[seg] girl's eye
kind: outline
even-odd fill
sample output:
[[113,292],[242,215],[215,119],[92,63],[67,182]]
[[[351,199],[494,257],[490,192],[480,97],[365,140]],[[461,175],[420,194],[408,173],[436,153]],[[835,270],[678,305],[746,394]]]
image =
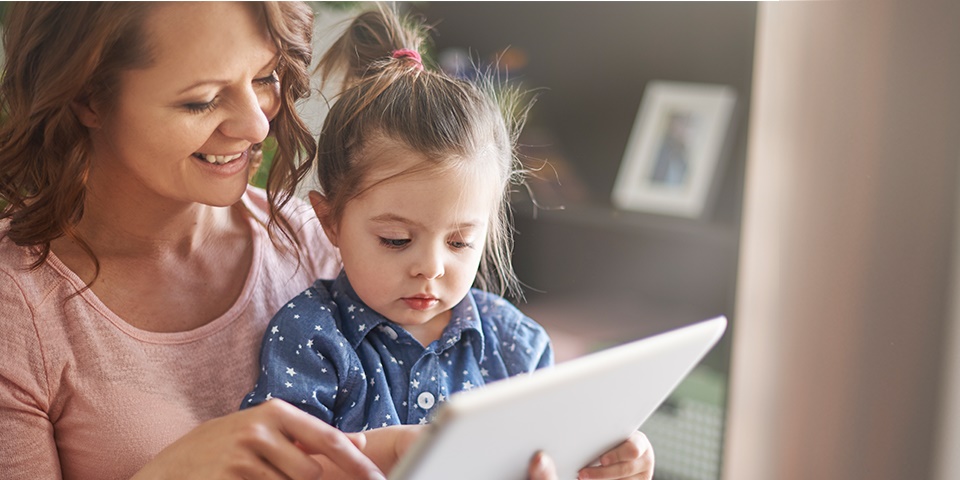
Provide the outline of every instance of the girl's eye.
[[403,247],[410,243],[410,239],[394,239],[379,237],[380,244],[388,248],[398,249]]
[[473,248],[473,244],[468,242],[460,241],[452,241],[448,243],[451,247],[458,250],[463,249],[469,248]]
[[208,112],[214,110],[218,106],[219,102],[219,97],[215,97],[214,99],[208,102],[202,102],[188,103],[184,105],[186,109],[192,113],[203,113]]
[[280,82],[275,70],[268,75],[268,76],[260,78],[255,79],[254,81],[257,85],[261,85],[266,86],[275,84]]

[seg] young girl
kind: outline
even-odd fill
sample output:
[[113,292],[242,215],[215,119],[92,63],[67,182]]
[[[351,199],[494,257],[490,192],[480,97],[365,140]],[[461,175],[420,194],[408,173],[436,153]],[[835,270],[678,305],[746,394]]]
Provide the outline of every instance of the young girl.
[[[329,113],[318,141],[318,174],[323,193],[310,192],[311,201],[329,239],[339,248],[344,268],[335,280],[319,280],[284,306],[272,320],[262,343],[261,372],[256,388],[244,399],[244,408],[279,397],[345,431],[356,432],[397,425],[423,424],[451,394],[553,364],[552,350],[545,330],[495,293],[515,292],[518,285],[510,264],[511,240],[508,207],[509,187],[521,174],[513,147],[525,111],[515,90],[494,90],[490,81],[478,85],[425,69],[417,50],[422,28],[406,28],[393,14],[382,10],[361,14],[321,61],[324,80],[338,67],[346,67],[344,90]],[[628,441],[635,454],[616,453],[637,466],[633,469],[616,466],[632,475],[652,469],[652,457],[641,445],[645,438]],[[403,447],[394,445],[392,451],[391,463]],[[383,438],[369,432],[369,443]],[[383,468],[384,458],[370,454]]]

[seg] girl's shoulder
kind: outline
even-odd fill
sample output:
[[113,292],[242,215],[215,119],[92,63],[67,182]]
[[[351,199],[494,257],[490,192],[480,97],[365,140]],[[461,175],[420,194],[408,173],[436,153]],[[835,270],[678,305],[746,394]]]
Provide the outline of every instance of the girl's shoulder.
[[498,295],[475,288],[470,293],[475,303],[482,324],[492,329],[502,337],[511,337],[519,335],[532,340],[539,337],[547,338],[547,334],[544,328],[534,320],[526,315],[515,305]]

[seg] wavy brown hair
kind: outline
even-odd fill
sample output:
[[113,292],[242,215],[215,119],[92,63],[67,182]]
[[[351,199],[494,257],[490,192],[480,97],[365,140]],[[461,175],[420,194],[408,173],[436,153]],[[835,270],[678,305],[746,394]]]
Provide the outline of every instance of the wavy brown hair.
[[[121,71],[148,67],[153,61],[143,25],[152,6],[150,2],[12,2],[7,9],[3,37],[6,58],[0,90],[0,199],[5,203],[0,218],[10,220],[7,236],[18,245],[35,248],[37,256],[33,268],[42,264],[49,255],[51,241],[64,236],[74,239],[87,252],[99,273],[99,263],[95,254],[75,229],[83,216],[86,184],[90,167],[90,135],[70,108],[73,101],[98,101],[109,107],[117,89]],[[270,233],[276,244],[276,231],[296,243],[291,226],[279,212],[290,199],[297,183],[308,172],[301,159],[314,156],[315,146],[312,135],[296,111],[295,103],[309,94],[313,11],[301,2],[248,2],[266,27],[280,54],[278,73],[282,103],[278,114],[271,122],[271,134],[278,144],[267,183],[267,195],[270,205]]]
[[522,183],[525,171],[516,156],[516,141],[532,102],[521,89],[497,81],[492,74],[480,75],[476,81],[466,81],[427,67],[408,55],[393,55],[398,50],[420,50],[426,39],[427,26],[411,17],[401,17],[388,7],[381,5],[377,9],[361,13],[327,52],[318,65],[324,81],[341,74],[344,88],[329,111],[319,138],[316,158],[319,183],[330,207],[331,220],[338,223],[348,201],[362,193],[367,172],[374,168],[364,150],[384,140],[396,142],[426,156],[426,163],[412,168],[416,171],[462,169],[494,175],[499,196],[492,215],[476,281],[478,287],[501,295],[509,294],[522,299],[522,293],[511,263],[513,233],[509,197],[512,185]]

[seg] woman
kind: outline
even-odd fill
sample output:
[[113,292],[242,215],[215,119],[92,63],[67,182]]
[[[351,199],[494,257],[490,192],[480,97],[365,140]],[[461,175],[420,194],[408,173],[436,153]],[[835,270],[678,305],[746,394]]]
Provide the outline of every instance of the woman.
[[[292,108],[307,91],[312,13],[299,3],[233,4],[134,4],[109,2],[88,4],[19,3],[10,5],[5,29],[6,69],[0,92],[4,117],[0,135],[0,190],[5,205],[0,226],[0,308],[6,333],[0,341],[0,417],[8,440],[0,444],[0,478],[317,478],[321,467],[306,454],[322,454],[356,478],[383,478],[379,471],[346,436],[278,401],[248,412],[232,413],[255,379],[257,346],[266,322],[283,301],[316,277],[336,273],[335,257],[307,210],[280,209],[295,178],[296,153],[311,154],[312,139]],[[246,186],[263,141],[271,130],[279,146],[269,196]],[[276,227],[271,242],[265,223]]]

